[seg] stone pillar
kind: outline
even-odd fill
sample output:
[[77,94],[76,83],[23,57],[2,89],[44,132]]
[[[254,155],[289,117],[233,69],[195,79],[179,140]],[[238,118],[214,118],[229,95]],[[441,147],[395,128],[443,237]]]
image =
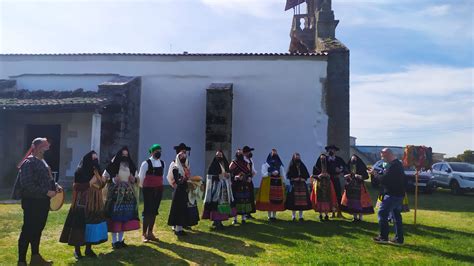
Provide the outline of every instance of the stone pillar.
[[91,150],[94,150],[100,158],[101,129],[101,125],[102,121],[101,116],[100,114],[93,114],[92,117],[92,122],[91,141]]
[[101,114],[101,141],[100,150],[102,155],[100,159],[102,164],[107,164],[119,149],[123,146],[128,146],[133,160],[137,163],[138,158],[139,144],[140,114],[141,90],[141,77],[132,77],[118,76],[118,77],[99,85],[99,94],[106,96],[112,102],[104,108]]
[[334,144],[340,148],[338,155],[345,159],[349,158],[350,146],[350,122],[349,83],[349,70],[350,72],[349,58],[350,54],[348,49],[336,49],[329,51],[328,57],[327,76],[325,94],[325,104],[328,117],[328,140],[328,144]]
[[216,150],[219,149],[223,150],[224,154],[230,162],[232,149],[232,117],[233,95],[233,84],[222,84],[212,83],[207,90],[206,105],[206,126],[205,167],[206,171],[215,155]]

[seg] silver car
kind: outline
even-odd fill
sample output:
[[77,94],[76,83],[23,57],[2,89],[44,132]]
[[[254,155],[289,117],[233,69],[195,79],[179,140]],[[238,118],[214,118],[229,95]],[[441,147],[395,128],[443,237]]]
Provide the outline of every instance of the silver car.
[[470,163],[460,162],[441,162],[433,165],[432,168],[433,176],[437,186],[440,187],[450,188],[453,194],[459,195],[467,191],[474,191],[474,164]]

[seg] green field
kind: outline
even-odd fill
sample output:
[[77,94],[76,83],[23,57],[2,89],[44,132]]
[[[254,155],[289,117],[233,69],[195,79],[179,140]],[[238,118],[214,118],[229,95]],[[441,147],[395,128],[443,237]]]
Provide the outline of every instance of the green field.
[[[474,195],[454,196],[444,190],[440,190],[431,195],[421,194],[419,198],[418,225],[413,225],[413,211],[403,214],[406,243],[402,246],[373,244],[372,239],[378,232],[376,215],[365,216],[365,222],[354,224],[347,220],[338,219],[328,222],[320,223],[314,210],[305,212],[305,222],[291,222],[291,211],[278,214],[279,221],[271,223],[266,221],[266,212],[257,212],[256,218],[245,225],[230,225],[230,221],[226,223],[226,228],[222,231],[211,231],[209,221],[202,221],[187,235],[178,240],[166,224],[170,203],[170,191],[167,191],[158,216],[155,233],[161,240],[157,243],[142,244],[139,231],[125,233],[126,241],[131,247],[113,251],[109,242],[94,247],[99,259],[84,259],[76,264],[82,265],[179,264],[246,264],[250,265],[259,264],[385,264],[421,265],[474,264]],[[11,265],[17,262],[17,241],[22,221],[22,213],[19,204],[0,204],[0,264]],[[77,262],[72,256],[73,248],[57,241],[70,204],[66,204],[59,212],[51,212],[42,238],[41,251],[45,258],[53,259],[56,264],[72,264]],[[410,206],[414,203],[413,195],[410,195]],[[374,200],[376,191],[371,191]]]

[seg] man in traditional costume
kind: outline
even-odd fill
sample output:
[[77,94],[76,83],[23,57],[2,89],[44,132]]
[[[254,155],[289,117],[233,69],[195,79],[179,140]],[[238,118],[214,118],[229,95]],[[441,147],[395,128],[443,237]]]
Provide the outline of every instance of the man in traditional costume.
[[290,162],[286,175],[287,179],[290,183],[290,188],[287,192],[286,202],[285,203],[286,209],[292,210],[292,220],[296,222],[296,211],[299,211],[299,221],[303,221],[303,210],[311,210],[311,205],[310,196],[306,182],[310,176],[308,171],[305,165],[302,161],[299,153],[294,153]]
[[53,261],[45,260],[39,253],[39,248],[41,236],[47,220],[50,206],[50,199],[56,195],[56,193],[62,191],[62,188],[53,180],[50,168],[44,159],[44,153],[49,149],[50,145],[46,138],[35,138],[29,150],[17,166],[19,170],[16,181],[14,186],[12,199],[21,199],[21,205],[23,212],[23,223],[18,243],[18,265],[27,265],[26,258],[28,247],[31,243],[31,265],[51,265]]
[[153,234],[153,230],[156,218],[158,214],[163,192],[163,175],[165,167],[164,161],[160,159],[161,157],[161,146],[158,144],[153,144],[149,149],[150,157],[142,163],[139,171],[140,185],[142,188],[144,203],[144,209],[142,213],[143,222],[142,241],[146,243],[150,241],[158,241],[158,238]]
[[[337,211],[337,218],[344,218],[342,214],[340,209],[340,205],[342,198],[342,189],[344,182],[344,174],[348,172],[346,164],[344,160],[340,157],[335,154],[340,149],[334,145],[325,146],[327,158],[327,170],[333,184],[335,191],[337,199],[337,206],[335,206]],[[335,214],[333,210],[332,218],[335,218]]]
[[255,189],[253,181],[253,176],[254,178],[256,174],[255,165],[252,158],[253,156],[252,150],[253,152],[254,148],[250,148],[249,146],[244,146],[242,150],[242,152],[244,156],[244,160],[250,165],[250,169],[252,170],[252,179],[250,180],[251,192],[252,190],[251,196],[251,200],[253,203],[253,208],[252,212],[247,214],[246,217],[250,219],[254,219],[254,217],[250,214],[256,212],[255,203],[255,195],[254,193]]
[[313,174],[311,178],[311,182],[313,187],[312,192],[310,197],[313,208],[316,211],[320,213],[319,217],[320,221],[323,221],[323,214],[325,214],[324,221],[329,221],[328,213],[333,211],[337,206],[337,202],[336,191],[335,193],[333,182],[331,182],[330,175],[328,172],[328,166],[327,157],[325,154],[321,154],[313,168]]
[[363,214],[373,214],[374,210],[370,196],[365,185],[364,179],[365,181],[369,178],[366,164],[356,155],[352,155],[351,159],[347,163],[350,173],[345,176],[346,182],[344,194],[343,193],[341,204],[341,210],[348,213],[353,215],[353,222],[361,222],[363,218]]
[[231,217],[236,217],[236,210],[233,197],[230,176],[229,163],[221,150],[218,150],[208,169],[206,181],[206,190],[204,200],[204,209],[202,219],[208,219],[213,221],[212,226],[217,229],[221,229],[225,226],[221,222],[227,220]]
[[276,211],[285,211],[285,182],[286,180],[284,176],[285,171],[281,160],[276,149],[272,149],[271,153],[267,157],[266,162],[262,166],[261,170],[263,175],[261,182],[256,198],[256,209],[262,211],[268,211],[268,221],[276,221]]
[[139,180],[137,176],[137,169],[134,163],[130,158],[131,156],[127,147],[122,147],[111,161],[102,175],[108,180],[107,197],[105,205],[106,214],[108,219],[108,231],[112,233],[112,248],[117,249],[129,247],[124,243],[124,232],[140,229],[140,222],[138,216],[138,186]]
[[[247,215],[255,211],[255,206],[253,192],[252,178],[254,174],[252,170],[252,166],[245,159],[242,150],[238,149],[235,155],[235,159],[231,163],[229,169],[231,174],[232,188],[232,192],[234,197],[237,214],[240,214],[242,217],[242,224],[245,224],[246,222]],[[233,224],[237,224],[237,215],[234,218]]]
[[197,189],[192,179],[190,169],[190,165],[187,153],[186,152],[191,150],[191,148],[182,143],[174,147],[177,154],[175,160],[171,162],[167,176],[167,180],[174,190],[173,192],[171,206],[168,221],[168,225],[172,226],[174,233],[178,236],[182,236],[186,234],[183,229],[192,226],[197,225],[199,220],[199,215],[197,205],[197,198],[194,193]]
[[98,157],[95,151],[91,151],[84,156],[79,164],[74,176],[72,203],[63,228],[60,238],[60,243],[66,243],[75,247],[74,256],[78,260],[83,257],[80,247],[86,245],[85,256],[94,258],[98,256],[93,251],[91,246],[102,243],[107,241],[107,225],[104,213],[104,202],[102,196],[102,190],[105,185],[105,180],[99,175],[100,170]]

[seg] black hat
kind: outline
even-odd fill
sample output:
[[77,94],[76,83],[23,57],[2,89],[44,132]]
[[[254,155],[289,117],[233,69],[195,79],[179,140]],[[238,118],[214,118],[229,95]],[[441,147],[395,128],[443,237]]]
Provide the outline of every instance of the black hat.
[[242,150],[243,154],[244,153],[250,152],[254,150],[254,148],[250,148],[249,146],[244,146]]
[[338,151],[340,150],[338,147],[333,144],[330,145],[325,147],[325,150],[328,151],[331,149]]
[[192,148],[185,145],[187,144],[181,143],[177,146],[174,146],[174,150],[175,149],[177,154],[182,151],[184,150],[186,151],[190,151],[191,149]]

